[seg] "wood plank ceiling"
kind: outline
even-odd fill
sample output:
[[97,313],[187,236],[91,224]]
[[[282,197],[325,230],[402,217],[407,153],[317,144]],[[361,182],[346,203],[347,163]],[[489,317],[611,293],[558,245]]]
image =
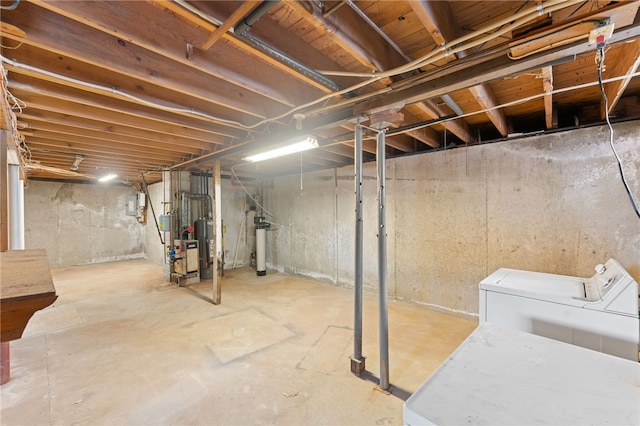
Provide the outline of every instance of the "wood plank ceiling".
[[[603,122],[606,113],[598,82],[595,43],[588,42],[590,32],[611,22],[615,32],[607,38],[602,76],[611,120],[640,119],[638,66],[640,49],[639,1],[520,0],[516,1],[189,1],[181,0],[115,1],[1,1],[3,87],[2,127],[12,132],[28,178],[89,181],[107,171],[118,172],[120,182],[159,181],[162,169],[210,170],[213,159],[220,159],[224,174],[234,168],[238,175],[254,179],[346,165],[353,163],[353,131],[356,121],[370,127],[387,127],[387,156],[393,156],[484,143],[520,134]],[[242,160],[249,153],[303,134],[316,136],[321,148],[255,164]],[[364,145],[366,161],[375,157],[375,141],[367,136]]]

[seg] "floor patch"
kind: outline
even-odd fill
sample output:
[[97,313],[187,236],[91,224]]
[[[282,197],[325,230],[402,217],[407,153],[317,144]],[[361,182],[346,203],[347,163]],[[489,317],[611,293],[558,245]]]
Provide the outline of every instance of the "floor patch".
[[223,364],[280,342],[294,335],[291,331],[259,312],[250,309],[246,311],[238,312],[199,323],[193,327],[208,330],[207,345]]

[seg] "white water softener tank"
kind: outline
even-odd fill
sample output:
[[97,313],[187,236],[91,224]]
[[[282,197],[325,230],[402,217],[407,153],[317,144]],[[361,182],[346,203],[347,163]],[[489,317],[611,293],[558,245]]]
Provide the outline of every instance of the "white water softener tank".
[[270,224],[265,221],[263,216],[254,216],[254,223],[256,227],[256,268],[258,276],[262,276],[266,275],[266,230]]

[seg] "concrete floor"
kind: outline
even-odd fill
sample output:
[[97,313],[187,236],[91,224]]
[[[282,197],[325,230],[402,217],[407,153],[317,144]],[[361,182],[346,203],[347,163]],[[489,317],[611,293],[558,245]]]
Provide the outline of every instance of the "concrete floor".
[[[353,291],[307,279],[274,273],[258,278],[250,268],[225,272],[221,306],[210,304],[211,282],[180,288],[163,281],[161,268],[142,259],[53,270],[53,275],[59,298],[54,305],[37,313],[30,322],[22,339],[11,343],[12,381],[1,387],[1,425],[80,424],[244,424],[401,425],[403,399],[415,390],[475,328],[476,322],[402,302],[389,302],[390,378],[394,393],[388,396],[374,389],[374,377],[362,379],[350,374],[348,357],[352,354]],[[365,295],[363,350],[371,376],[378,375],[377,295]]]

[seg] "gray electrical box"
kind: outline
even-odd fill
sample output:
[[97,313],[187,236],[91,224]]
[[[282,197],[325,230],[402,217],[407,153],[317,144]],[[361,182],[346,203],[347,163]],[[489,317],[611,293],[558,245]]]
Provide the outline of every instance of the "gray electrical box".
[[138,208],[138,195],[136,194],[126,195],[126,208],[125,212],[127,216],[137,216]]
[[158,221],[158,225],[161,231],[165,232],[169,232],[171,228],[171,215],[160,215]]

